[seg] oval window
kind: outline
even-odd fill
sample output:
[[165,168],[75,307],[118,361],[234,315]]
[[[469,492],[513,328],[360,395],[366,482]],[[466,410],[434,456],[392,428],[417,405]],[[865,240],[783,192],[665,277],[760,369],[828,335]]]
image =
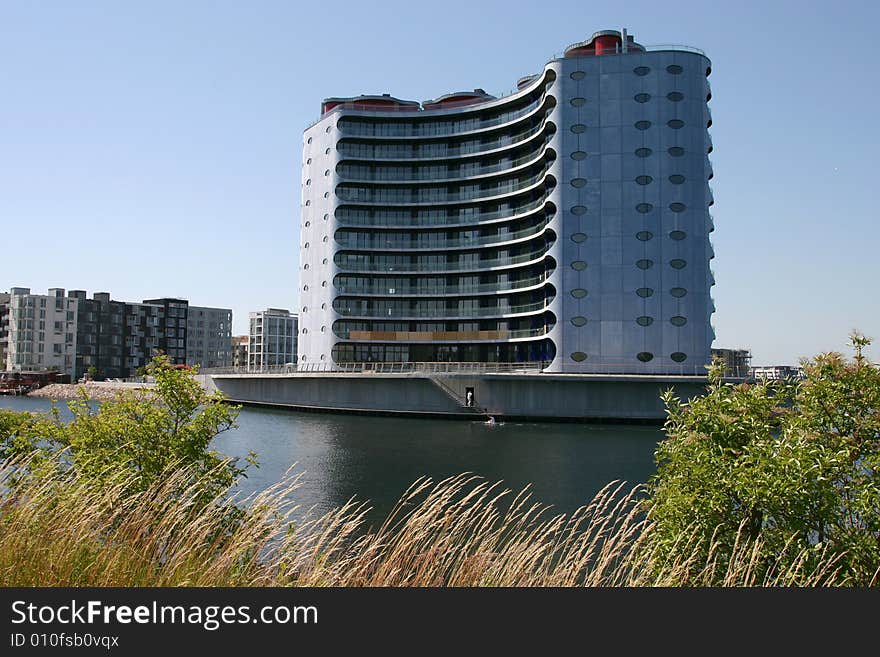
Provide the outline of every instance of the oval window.
[[577,215],[575,216],[580,216],[586,213],[587,212],[587,208],[586,207],[581,205],[576,205],[578,206],[573,206],[571,209],[572,214]]
[[669,181],[673,184],[683,184],[685,181],[685,177],[680,174],[674,174],[669,176]]
[[637,295],[642,298],[646,298],[650,297],[654,294],[654,290],[650,288],[643,287],[636,290]]
[[303,267],[304,270],[308,270],[310,266],[307,262]]
[[580,243],[584,242],[587,238],[587,235],[583,233],[579,232],[572,234],[571,239],[576,243]]
[[635,182],[640,185],[647,185],[651,183],[653,179],[650,175],[641,175],[635,178]]
[[308,186],[311,184],[311,180],[309,179],[308,178],[305,184]]
[[634,67],[633,71],[636,75],[640,76],[644,76],[648,74],[650,72],[650,68],[645,66],[639,66],[635,68]]
[[686,360],[687,356],[684,352],[675,352],[670,355],[670,358],[675,362],[683,362]]
[[650,326],[654,321],[652,317],[648,316],[641,316],[636,319],[637,324],[644,327]]
[[643,147],[635,150],[635,155],[638,157],[647,157],[651,155],[653,151],[649,148]]
[[574,133],[579,134],[585,132],[586,128],[587,127],[583,124],[575,124],[571,126],[571,131]]
[[570,100],[571,105],[575,107],[579,107],[583,106],[586,102],[586,99],[581,97],[577,97]]
[[676,102],[680,101],[684,98],[683,94],[677,91],[674,91],[667,94],[667,98],[671,101]]
[[329,216],[328,214],[324,214],[323,216],[323,220],[326,221],[328,220]]
[[669,233],[669,237],[673,240],[678,241],[685,239],[686,235],[685,231],[678,230],[674,230]]
[[674,259],[670,261],[670,266],[675,269],[682,269],[686,267],[686,261],[682,259]]
[[328,149],[325,149],[325,155],[328,155],[330,152],[330,148],[326,148]]
[[330,170],[328,169],[327,171],[326,169],[324,175],[327,176],[331,175],[330,174]]
[[307,141],[308,144],[311,144],[312,142],[312,137],[309,137]]
[[307,228],[310,226],[310,222],[308,221],[307,220],[304,224],[304,227]]
[[306,207],[310,206],[311,202],[310,200],[306,200],[305,205]]
[[653,234],[649,231],[641,231],[636,234],[636,238],[641,241],[647,241],[653,238]]
[[676,64],[673,64],[666,67],[667,72],[674,75],[680,74],[684,71],[681,66]]
[[673,287],[670,291],[671,295],[676,298],[681,298],[687,295],[687,291],[685,288],[677,287]]
[[651,122],[647,120],[638,120],[634,125],[635,128],[639,130],[646,130],[651,126]]
[[650,94],[644,93],[639,93],[634,96],[635,101],[640,103],[644,103],[649,101],[651,97]]
[[684,155],[684,148],[677,146],[673,146],[668,149],[669,155],[676,157]]
[[575,298],[579,299],[584,298],[587,294],[587,290],[580,288],[576,288],[571,291],[571,295]]
[[587,180],[583,178],[576,178],[571,181],[571,185],[576,188],[580,188],[586,185],[587,184]]
[[571,354],[571,358],[573,361],[580,362],[584,361],[587,357],[587,355],[583,352],[581,352],[577,351],[579,352],[574,352]]
[[682,316],[674,316],[670,318],[670,323],[674,326],[679,327],[683,326],[687,323],[687,319]]
[[328,260],[329,259],[325,258],[322,261],[323,266],[328,264]]
[[653,354],[649,352],[641,352],[637,354],[638,360],[642,362],[650,362],[653,358]]
[[651,212],[653,208],[653,205],[649,203],[641,203],[636,206],[636,210],[640,213],[645,214]]
[[583,71],[575,71],[570,74],[571,79],[576,80],[580,80],[584,78],[585,76],[585,72]]
[[571,318],[571,324],[577,327],[582,327],[587,323],[587,319],[582,316],[576,316]]
[[574,270],[578,271],[582,271],[587,268],[587,263],[583,261],[572,261],[571,266]]
[[571,154],[571,158],[574,160],[579,161],[585,159],[587,155],[586,152],[582,151],[576,151]]
[[679,119],[672,119],[667,122],[668,127],[675,129],[679,129],[684,126],[684,122]]
[[646,270],[652,267],[654,263],[649,259],[641,259],[636,262],[636,266],[642,270]]
[[306,162],[306,164],[311,164],[312,160],[311,158],[308,158]]
[[669,205],[669,209],[674,212],[678,213],[682,212],[686,210],[686,206],[683,204],[678,202],[674,202]]

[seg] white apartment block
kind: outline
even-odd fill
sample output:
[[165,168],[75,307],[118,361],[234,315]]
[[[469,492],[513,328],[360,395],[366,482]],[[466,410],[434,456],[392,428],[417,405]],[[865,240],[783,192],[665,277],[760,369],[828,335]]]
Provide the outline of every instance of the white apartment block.
[[296,363],[297,349],[298,316],[285,309],[269,309],[264,311],[249,313],[248,370],[257,371],[270,367],[281,366],[290,363]]
[[11,288],[9,296],[9,304],[6,370],[13,371],[55,369],[73,376],[77,349],[77,317],[78,299],[65,298],[63,288],[50,288],[47,295],[31,294],[30,288]]

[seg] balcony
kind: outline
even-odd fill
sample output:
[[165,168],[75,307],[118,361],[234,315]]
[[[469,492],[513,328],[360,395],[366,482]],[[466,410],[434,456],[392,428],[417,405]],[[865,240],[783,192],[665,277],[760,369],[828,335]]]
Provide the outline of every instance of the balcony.
[[446,285],[438,286],[422,285],[419,279],[410,279],[413,285],[403,286],[383,284],[376,280],[369,285],[348,284],[344,283],[345,277],[339,277],[335,286],[340,295],[379,296],[459,296],[481,294],[494,294],[522,290],[541,285],[547,280],[547,275],[510,281],[468,285]]
[[339,245],[352,250],[369,250],[373,251],[382,250],[438,250],[475,247],[496,245],[528,238],[540,234],[546,226],[550,219],[545,219],[536,225],[511,233],[500,233],[493,235],[451,239],[422,239],[418,240],[406,239],[387,239],[393,235],[387,234],[383,235],[356,233],[337,233],[335,240]]
[[406,228],[418,228],[436,226],[445,226],[449,227],[488,223],[495,220],[504,221],[522,217],[547,203],[545,195],[536,200],[520,205],[489,212],[470,212],[470,208],[452,215],[445,211],[419,211],[415,217],[408,213],[382,213],[367,215],[369,211],[340,208],[336,214],[337,221],[344,226],[368,226]]
[[425,332],[399,331],[395,332],[383,331],[350,331],[344,330],[335,333],[338,337],[353,341],[407,342],[411,343],[456,342],[505,341],[546,336],[551,327],[539,327],[541,328],[514,330],[459,331]]
[[336,263],[342,270],[357,272],[372,272],[376,273],[389,272],[409,273],[473,271],[513,266],[524,263],[537,262],[546,256],[549,246],[543,249],[526,254],[489,259],[469,261],[449,262],[386,263],[381,261],[368,263],[359,262],[349,263],[348,258],[343,254],[336,254]]
[[516,306],[499,305],[490,307],[464,308],[389,308],[366,310],[355,307],[334,303],[334,312],[347,317],[365,318],[422,319],[426,318],[439,320],[450,319],[500,317],[512,315],[521,315],[545,311],[551,299],[538,302]]

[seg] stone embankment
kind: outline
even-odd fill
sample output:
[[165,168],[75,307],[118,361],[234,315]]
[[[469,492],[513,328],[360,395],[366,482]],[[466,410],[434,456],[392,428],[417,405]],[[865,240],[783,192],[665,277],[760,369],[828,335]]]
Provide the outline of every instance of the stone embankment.
[[85,389],[90,399],[98,401],[113,401],[120,392],[129,391],[149,393],[153,385],[148,383],[96,382],[87,382],[72,384],[50,384],[42,388],[29,392],[27,396],[46,398],[56,400],[78,399],[81,395],[80,390]]

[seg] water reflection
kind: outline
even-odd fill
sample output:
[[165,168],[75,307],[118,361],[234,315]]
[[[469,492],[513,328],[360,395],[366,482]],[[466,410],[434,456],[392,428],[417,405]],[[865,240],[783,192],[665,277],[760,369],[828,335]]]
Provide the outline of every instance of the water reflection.
[[[493,426],[474,422],[318,414],[247,408],[240,413],[239,428],[219,435],[213,447],[230,456],[245,457],[251,450],[258,453],[261,466],[251,471],[240,487],[243,494],[259,491],[277,482],[293,464],[302,475],[302,485],[295,495],[301,507],[326,511],[354,497],[370,500],[374,509],[369,521],[378,522],[410,484],[425,474],[437,480],[469,471],[491,481],[504,480],[505,486],[517,491],[531,483],[534,499],[554,506],[559,512],[570,512],[591,499],[594,494],[612,479],[643,482],[654,472],[653,450],[663,435],[661,428],[605,425],[506,423]],[[51,406],[48,400],[21,398],[0,398],[0,407],[45,411]]]

